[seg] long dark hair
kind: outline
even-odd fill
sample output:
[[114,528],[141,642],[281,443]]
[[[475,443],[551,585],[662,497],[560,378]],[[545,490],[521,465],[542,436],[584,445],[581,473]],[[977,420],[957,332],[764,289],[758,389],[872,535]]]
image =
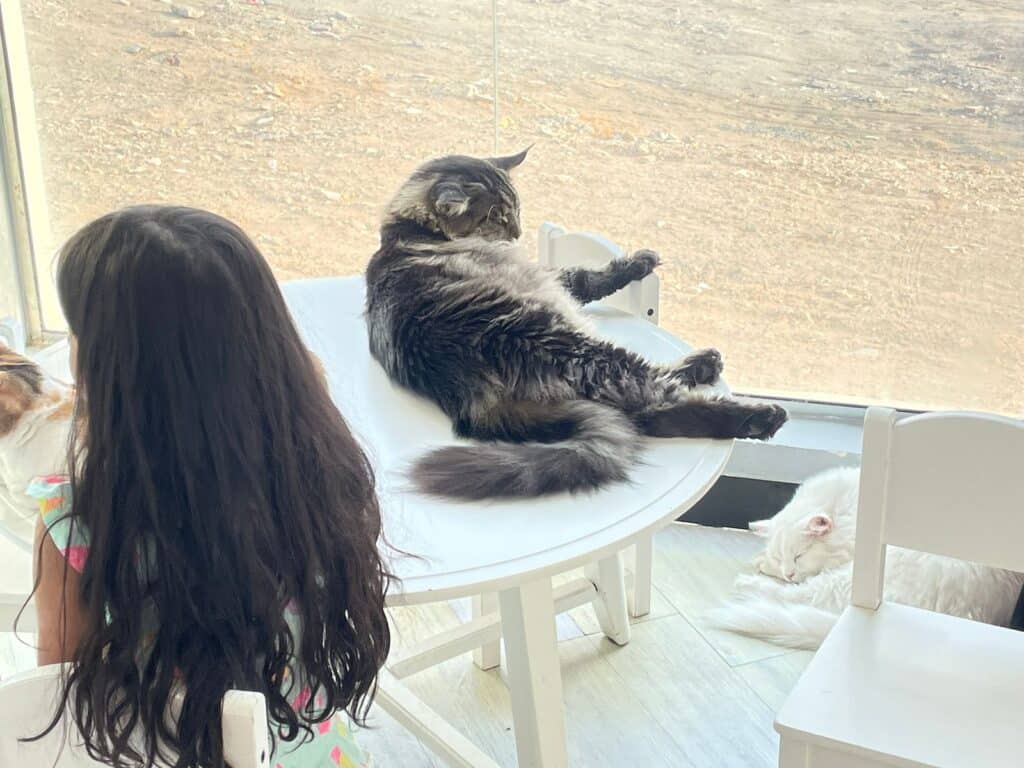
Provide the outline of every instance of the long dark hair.
[[[107,214],[83,228],[64,245],[59,261],[58,288],[66,319],[78,342],[76,411],[81,424],[71,446],[72,519],[87,529],[91,548],[80,582],[86,629],[64,684],[62,708],[69,706],[92,756],[116,766],[150,764],[158,757],[178,767],[224,766],[220,713],[223,694],[232,687],[263,692],[276,732],[287,741],[307,736],[311,725],[344,708],[361,723],[374,696],[377,674],[388,654],[390,638],[383,605],[390,578],[377,550],[381,522],[371,467],[333,402],[312,358],[302,343],[269,267],[251,240],[234,224],[212,213],[183,207],[138,206]],[[311,688],[308,705],[296,714],[281,690],[296,663]],[[159,628],[150,652],[143,657],[143,605],[154,612]],[[170,695],[182,687],[185,694],[175,728],[165,718]],[[301,637],[293,637],[283,613],[291,600],[301,619]]]

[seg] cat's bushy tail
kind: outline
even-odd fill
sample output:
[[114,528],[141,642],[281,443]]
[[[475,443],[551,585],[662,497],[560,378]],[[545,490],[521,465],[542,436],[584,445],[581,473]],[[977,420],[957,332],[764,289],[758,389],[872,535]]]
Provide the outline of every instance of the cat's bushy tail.
[[450,446],[433,451],[417,461],[412,470],[413,479],[420,490],[431,495],[472,500],[501,497],[532,497],[564,491],[577,492],[597,489],[607,484],[626,480],[639,454],[641,438],[631,420],[615,409],[588,401],[566,401],[529,409],[516,417],[516,442],[488,442],[465,446]]
[[817,650],[838,619],[838,615],[821,609],[805,605],[786,603],[764,598],[749,598],[729,602],[708,612],[704,617],[707,624],[713,628],[726,630],[761,639],[774,644],[795,649]]

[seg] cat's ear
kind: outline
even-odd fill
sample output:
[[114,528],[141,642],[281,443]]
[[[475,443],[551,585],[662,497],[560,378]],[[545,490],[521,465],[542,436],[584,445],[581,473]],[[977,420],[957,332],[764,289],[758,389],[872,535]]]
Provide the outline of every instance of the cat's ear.
[[833,520],[829,517],[825,515],[815,515],[808,519],[806,527],[806,532],[810,535],[816,537],[821,537],[827,535],[832,532],[834,525]]
[[496,167],[507,172],[519,166],[526,158],[528,153],[533,145],[531,145],[526,148],[517,154],[501,157],[491,158],[487,161]]
[[455,184],[445,184],[438,190],[434,205],[437,212],[447,218],[454,218],[463,214],[468,210],[470,199],[467,193],[459,186]]
[[759,537],[767,538],[770,534],[772,526],[772,519],[767,519],[765,520],[753,521],[748,523],[749,530]]

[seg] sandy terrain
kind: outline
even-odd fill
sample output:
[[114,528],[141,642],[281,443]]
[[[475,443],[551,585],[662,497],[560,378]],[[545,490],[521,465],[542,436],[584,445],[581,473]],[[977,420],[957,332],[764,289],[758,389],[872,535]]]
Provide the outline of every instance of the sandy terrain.
[[[537,145],[519,175],[528,245],[544,220],[603,232],[626,247],[656,247],[665,257],[662,323],[693,343],[722,348],[730,382],[740,390],[822,393],[834,399],[879,400],[1024,412],[1024,5],[1010,0],[912,3],[743,0],[676,2],[586,0],[500,0],[499,121],[501,150]],[[194,0],[179,10],[156,0],[23,0],[55,239],[114,206],[141,201],[175,201],[208,207],[234,218],[256,237],[281,278],[358,272],[374,250],[380,208],[400,181],[421,159],[448,152],[489,153],[494,142],[490,3],[480,0],[310,2],[259,0]]]

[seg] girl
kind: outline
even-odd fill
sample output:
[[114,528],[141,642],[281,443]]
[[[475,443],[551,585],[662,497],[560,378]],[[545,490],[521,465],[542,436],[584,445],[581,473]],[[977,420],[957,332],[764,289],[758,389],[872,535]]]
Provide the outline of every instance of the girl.
[[[61,710],[68,707],[93,757],[117,766],[151,765],[157,757],[178,768],[224,765],[220,713],[222,696],[231,688],[259,691],[266,696],[276,749],[270,765],[291,768],[365,765],[365,759],[336,713],[344,710],[361,723],[373,697],[377,672],[387,657],[390,637],[383,607],[389,577],[376,548],[381,524],[371,468],[332,401],[289,316],[277,284],[257,248],[237,226],[209,212],[179,207],[142,206],[111,213],[82,228],[62,249],[57,286],[67,321],[77,389],[69,478],[46,478],[33,484],[44,513],[37,527],[36,568],[40,664],[70,661]],[[179,688],[185,692],[176,728],[166,727],[168,698]]]

